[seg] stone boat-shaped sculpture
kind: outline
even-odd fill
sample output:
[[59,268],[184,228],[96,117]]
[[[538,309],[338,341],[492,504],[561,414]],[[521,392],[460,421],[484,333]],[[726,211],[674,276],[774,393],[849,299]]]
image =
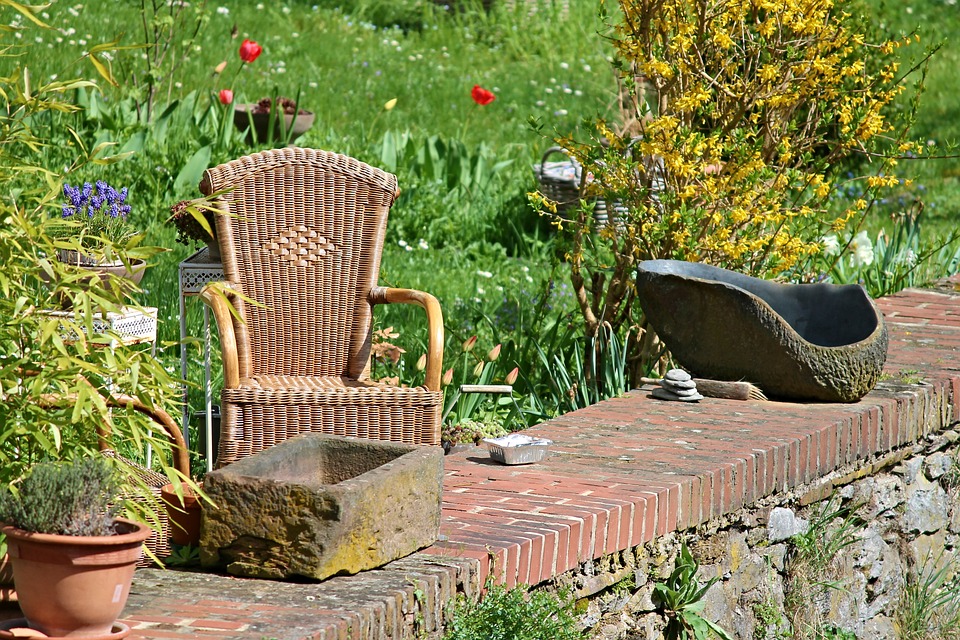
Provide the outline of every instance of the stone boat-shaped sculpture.
[[804,284],[782,284],[703,264],[669,260],[652,260],[639,263],[637,282],[637,295],[648,321],[680,364],[698,377],[725,380],[743,380],[759,386],[770,398],[852,403],[875,387],[886,359],[888,340],[882,314],[860,285]]

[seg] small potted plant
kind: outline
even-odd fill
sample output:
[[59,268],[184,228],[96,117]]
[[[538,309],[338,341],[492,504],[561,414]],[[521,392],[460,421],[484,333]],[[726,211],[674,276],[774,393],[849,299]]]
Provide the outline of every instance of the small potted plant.
[[0,494],[0,529],[5,534],[20,606],[29,627],[53,637],[74,636],[104,636],[115,632],[115,623],[127,600],[135,566],[142,553],[142,544],[152,532],[146,525],[118,517],[118,487],[111,468],[104,458],[95,457],[63,462],[38,463],[15,490],[6,486]]
[[172,206],[169,221],[173,223],[177,230],[177,242],[189,246],[205,245],[208,250],[208,258],[213,262],[218,262],[222,259],[216,235],[215,219],[214,217],[215,209],[206,198],[181,201]]
[[135,284],[140,284],[147,262],[130,249],[136,248],[138,238],[143,238],[130,225],[127,219],[132,207],[126,202],[129,190],[125,187],[118,190],[101,179],[94,183],[86,182],[82,185],[75,186],[65,183],[63,187],[64,202],[61,207],[61,216],[65,223],[58,233],[60,239],[71,239],[72,248],[58,250],[59,261],[94,271],[105,281],[111,274],[129,279]]

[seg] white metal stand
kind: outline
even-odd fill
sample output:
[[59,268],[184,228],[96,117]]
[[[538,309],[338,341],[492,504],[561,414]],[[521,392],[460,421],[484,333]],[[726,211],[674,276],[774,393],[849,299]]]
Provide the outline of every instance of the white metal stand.
[[[223,280],[224,275],[221,263],[210,260],[207,248],[203,248],[179,264],[179,292],[181,377],[186,380],[188,372],[188,355],[184,341],[187,337],[186,314],[186,297],[198,295],[206,283]],[[206,451],[205,452],[207,471],[211,471],[213,464],[213,447],[211,367],[210,362],[211,337],[209,308],[204,304],[204,374]],[[188,389],[184,387],[184,397],[182,421],[182,432],[189,443],[189,431],[190,409],[188,402]]]

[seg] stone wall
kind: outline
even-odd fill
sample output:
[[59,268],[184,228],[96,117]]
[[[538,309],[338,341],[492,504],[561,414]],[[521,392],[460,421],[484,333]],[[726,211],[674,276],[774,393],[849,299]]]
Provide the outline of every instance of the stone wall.
[[[896,616],[903,603],[905,581],[947,566],[947,578],[960,566],[957,556],[960,537],[960,451],[958,432],[949,430],[926,437],[912,446],[842,470],[790,492],[769,497],[750,507],[690,530],[668,534],[645,545],[587,562],[551,581],[549,587],[570,590],[579,598],[583,622],[593,638],[615,639],[659,638],[666,620],[653,601],[653,584],[669,575],[682,540],[700,563],[701,582],[718,577],[704,598],[704,617],[720,624],[735,638],[777,639],[790,637],[791,619],[810,632],[832,628],[854,634],[833,637],[897,638]],[[791,536],[804,532],[817,551],[839,547],[834,559],[823,568],[800,553]],[[851,518],[823,518],[844,508],[852,511]],[[839,537],[848,532],[848,545]],[[817,585],[828,580],[833,586]]]

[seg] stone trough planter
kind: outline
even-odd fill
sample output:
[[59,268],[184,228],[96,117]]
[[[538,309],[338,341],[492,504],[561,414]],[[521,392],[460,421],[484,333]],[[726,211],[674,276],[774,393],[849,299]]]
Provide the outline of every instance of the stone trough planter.
[[233,575],[277,579],[301,576],[318,579],[375,568],[432,544],[438,538],[444,453],[440,447],[428,447],[321,434],[309,434],[286,441],[206,475],[203,489],[220,508],[205,510],[201,542],[201,562],[204,566],[224,568]]

